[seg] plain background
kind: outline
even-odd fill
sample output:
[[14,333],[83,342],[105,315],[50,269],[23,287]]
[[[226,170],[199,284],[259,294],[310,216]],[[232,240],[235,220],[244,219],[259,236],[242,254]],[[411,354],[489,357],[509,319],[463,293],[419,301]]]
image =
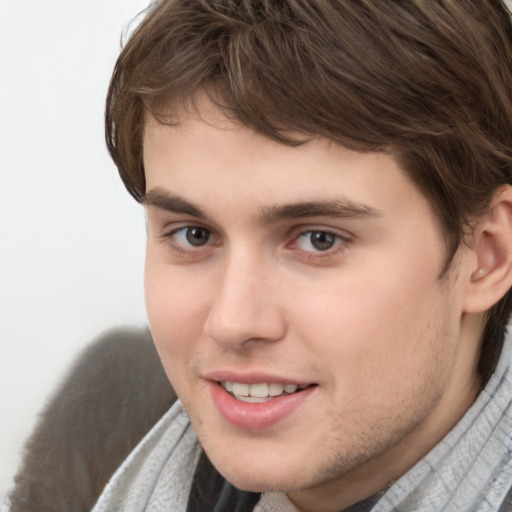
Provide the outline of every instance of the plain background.
[[148,4],[147,0],[0,0],[0,509],[17,467],[23,442],[32,429],[38,412],[79,351],[103,331],[118,325],[143,325],[146,321],[143,298],[143,267],[145,228],[143,209],[127,194],[105,149],[103,133],[103,106],[109,79],[119,49],[122,29]]

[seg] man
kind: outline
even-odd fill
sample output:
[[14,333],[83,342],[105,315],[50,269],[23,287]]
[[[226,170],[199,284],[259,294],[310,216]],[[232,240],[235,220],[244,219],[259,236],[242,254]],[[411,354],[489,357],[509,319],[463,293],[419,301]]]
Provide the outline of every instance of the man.
[[410,511],[510,511],[505,498],[512,485],[510,339],[505,338],[512,278],[512,32],[509,13],[499,0],[411,0],[407,1],[315,0],[165,0],[154,3],[120,55],[109,90],[106,121],[109,150],[130,193],[147,208],[146,294],[149,324],[161,359],[179,400],[121,467],[97,503],[95,512],[154,510]]

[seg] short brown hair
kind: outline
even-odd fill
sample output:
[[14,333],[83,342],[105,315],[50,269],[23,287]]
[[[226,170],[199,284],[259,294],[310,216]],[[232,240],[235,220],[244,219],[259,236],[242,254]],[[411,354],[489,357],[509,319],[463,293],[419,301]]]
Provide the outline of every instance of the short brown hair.
[[[142,139],[146,111],[152,112],[161,122],[173,123],[172,110],[190,102],[198,91],[205,91],[227,116],[283,144],[295,144],[314,136],[326,137],[344,146],[361,151],[385,151],[393,154],[429,200],[445,232],[448,250],[447,269],[464,235],[469,219],[483,213],[494,192],[502,185],[512,183],[512,31],[509,11],[501,0],[162,0],[153,2],[140,25],[131,36],[118,59],[108,93],[106,113],[106,134],[109,151],[129,192],[140,202],[145,194]],[[512,306],[510,292],[490,312],[483,340],[487,344],[504,329]]]

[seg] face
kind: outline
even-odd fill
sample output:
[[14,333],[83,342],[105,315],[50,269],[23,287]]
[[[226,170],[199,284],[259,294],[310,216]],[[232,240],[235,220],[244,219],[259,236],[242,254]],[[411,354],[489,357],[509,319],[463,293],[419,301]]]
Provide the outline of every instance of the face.
[[[146,203],[148,226],[146,273],[146,300],[151,331],[168,375],[188,413],[201,442],[214,465],[234,484],[248,490],[287,490],[299,500],[304,493],[311,495],[355,474],[375,483],[391,470],[398,474],[422,455],[453,422],[471,387],[473,363],[461,358],[462,279],[439,278],[447,254],[442,233],[428,203],[390,155],[356,153],[319,138],[297,147],[283,146],[227,120],[205,103],[201,115],[189,114],[176,127],[163,126],[149,118],[144,137],[144,159],[147,183]],[[463,257],[458,256],[459,273],[464,272]],[[379,471],[371,468],[379,460]]]

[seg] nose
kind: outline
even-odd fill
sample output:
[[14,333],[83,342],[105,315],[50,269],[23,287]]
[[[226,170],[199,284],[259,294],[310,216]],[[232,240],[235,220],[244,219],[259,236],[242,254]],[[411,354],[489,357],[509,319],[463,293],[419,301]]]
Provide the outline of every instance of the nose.
[[225,265],[216,284],[210,308],[204,326],[205,333],[220,346],[229,349],[235,349],[246,345],[250,342],[275,342],[284,337],[286,330],[286,323],[283,311],[278,303],[276,291],[279,285],[275,273],[270,272],[268,268],[262,263],[248,258],[232,258]]

